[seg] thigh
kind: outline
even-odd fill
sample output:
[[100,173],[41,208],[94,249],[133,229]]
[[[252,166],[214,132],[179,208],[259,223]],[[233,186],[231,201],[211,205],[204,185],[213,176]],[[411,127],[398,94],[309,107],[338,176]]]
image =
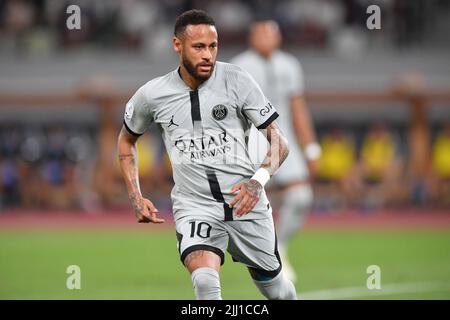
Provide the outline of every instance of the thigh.
[[226,249],[228,241],[228,236],[222,222],[214,219],[209,219],[205,217],[194,217],[190,216],[179,219],[175,222],[176,226],[176,232],[178,243],[178,249],[180,256],[181,262],[191,271],[196,269],[196,267],[211,266],[210,263],[214,264],[214,260],[218,255],[219,259],[219,266],[224,263],[224,253]]
[[278,247],[274,225],[272,217],[264,218],[266,219],[231,221],[226,223],[229,236],[229,241],[228,250],[234,260],[247,265],[250,269],[254,269],[270,276],[276,276],[281,270],[281,262],[278,251]]

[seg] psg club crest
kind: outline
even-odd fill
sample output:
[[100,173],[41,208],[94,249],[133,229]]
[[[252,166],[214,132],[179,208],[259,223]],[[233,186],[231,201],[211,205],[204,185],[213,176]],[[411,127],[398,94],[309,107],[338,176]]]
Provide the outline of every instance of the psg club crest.
[[228,112],[228,111],[225,105],[223,105],[219,104],[219,105],[214,106],[212,110],[212,115],[214,119],[219,121],[224,119],[227,116]]

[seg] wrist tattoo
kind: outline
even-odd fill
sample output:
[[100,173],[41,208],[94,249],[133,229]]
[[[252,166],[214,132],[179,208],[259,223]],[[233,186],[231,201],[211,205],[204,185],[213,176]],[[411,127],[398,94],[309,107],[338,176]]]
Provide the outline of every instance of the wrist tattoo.
[[130,200],[133,210],[136,215],[141,213],[143,209],[143,203],[142,203],[140,195],[136,193],[131,193],[129,196]]

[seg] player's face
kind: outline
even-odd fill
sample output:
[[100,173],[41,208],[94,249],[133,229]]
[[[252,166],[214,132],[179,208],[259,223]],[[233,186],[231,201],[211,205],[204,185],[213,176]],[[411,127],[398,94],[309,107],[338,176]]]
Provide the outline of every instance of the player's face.
[[[203,81],[207,80],[212,74],[216,60],[218,45],[218,35],[215,27],[210,25],[188,25],[182,36],[179,37],[182,39],[175,38],[174,43],[175,50],[178,51],[181,57],[183,65],[192,77],[198,80]],[[178,44],[176,39],[179,39]]]
[[272,53],[272,52],[278,48],[281,42],[281,35],[277,23],[273,21],[267,21],[255,23],[252,27],[250,31],[250,45],[260,54],[265,57],[269,57]]

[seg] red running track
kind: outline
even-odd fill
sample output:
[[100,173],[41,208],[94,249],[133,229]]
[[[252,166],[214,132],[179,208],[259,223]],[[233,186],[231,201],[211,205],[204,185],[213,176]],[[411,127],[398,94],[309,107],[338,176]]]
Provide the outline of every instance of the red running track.
[[[164,224],[157,225],[153,224],[141,224],[137,223],[131,211],[110,211],[101,211],[90,213],[78,211],[0,211],[0,231],[15,230],[59,230],[63,231],[70,230],[140,230],[144,231],[161,230],[173,230],[173,221],[170,211],[160,215],[167,220]],[[369,213],[349,212],[330,213],[324,214],[312,213],[307,216],[304,228],[306,230],[388,230],[450,230],[450,211],[430,211],[422,210],[386,211]]]

